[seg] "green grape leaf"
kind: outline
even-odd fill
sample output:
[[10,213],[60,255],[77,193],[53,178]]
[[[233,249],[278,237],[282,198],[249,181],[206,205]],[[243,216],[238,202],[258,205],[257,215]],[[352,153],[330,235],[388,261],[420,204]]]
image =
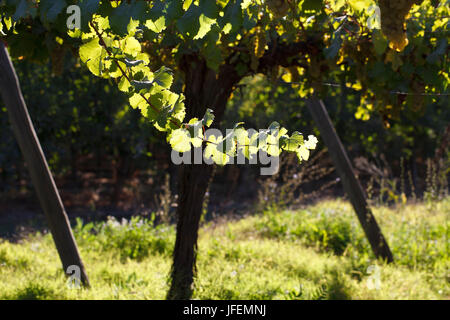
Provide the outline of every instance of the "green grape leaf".
[[109,17],[109,23],[111,28],[117,35],[122,36],[127,35],[129,32],[128,27],[132,19],[136,21],[144,20],[145,15],[148,5],[147,1],[134,1],[129,3],[126,1],[122,1],[119,7],[115,8],[112,13]]
[[197,39],[201,39],[211,30],[211,26],[217,21],[214,19],[212,19],[203,14],[201,14],[199,18],[200,27],[199,28],[198,32],[194,38],[193,39],[195,40]]
[[203,133],[202,120],[198,120],[197,118],[192,118],[187,125],[187,128],[189,132],[191,139],[191,143],[192,143],[194,147],[199,147],[202,145],[203,139]]
[[236,146],[235,142],[233,138],[234,130],[230,130],[232,131],[226,135],[223,139],[217,142],[216,148],[218,152],[230,155],[230,154],[234,154],[236,150]]
[[173,108],[172,117],[180,121],[181,122],[183,121],[186,113],[185,109],[184,100],[185,99],[183,95],[179,95],[175,104]]
[[348,2],[353,9],[357,11],[361,11],[366,9],[370,7],[374,2],[373,0],[349,0]]
[[132,80],[131,84],[135,89],[135,91],[139,93],[144,92],[149,92],[153,86],[153,82],[151,81],[140,81]]
[[305,161],[309,159],[310,152],[303,144],[296,152],[298,158],[301,163],[302,160],[306,160]]
[[256,132],[255,132],[251,135],[253,136],[249,136],[249,141],[247,145],[243,147],[243,152],[245,157],[250,160],[250,159],[252,156],[257,154],[258,150],[258,138],[259,134]]
[[129,60],[125,58],[124,61],[125,65],[129,68],[131,68],[139,65],[145,62],[143,61],[145,60]]
[[80,47],[80,52],[79,50],[81,60],[85,63],[89,60],[94,59],[99,56],[101,55],[102,49],[103,49],[101,45],[99,44],[98,39],[95,38],[88,42],[87,42]]
[[214,161],[213,162],[219,165],[224,165],[228,163],[231,159],[229,155],[226,154],[218,149],[219,144],[223,143],[226,139],[223,139],[221,135],[217,137],[213,135],[209,135],[206,140],[206,145],[204,153],[204,157],[206,158],[210,158]]
[[127,78],[123,76],[120,80],[118,86],[119,90],[123,91],[124,92],[129,92],[131,85]]
[[234,136],[238,144],[238,148],[241,149],[248,147],[250,143],[250,140],[248,136],[248,132],[243,128],[238,128],[234,130]]
[[39,4],[41,15],[41,20],[44,22],[51,23],[55,21],[57,17],[67,6],[67,4],[65,0],[41,0]]
[[202,124],[207,127],[210,127],[213,122],[215,117],[212,110],[208,108],[206,111],[204,116],[202,120]]
[[151,111],[150,117],[152,118],[156,118],[157,114],[153,114],[157,112],[155,111],[161,109],[165,104],[164,100],[164,96],[162,92],[158,91],[152,91],[152,93],[148,95],[150,95],[149,101],[152,106]]
[[190,136],[188,130],[184,129],[185,128],[181,128],[175,130],[171,132],[169,140],[169,142],[173,149],[178,152],[186,152],[190,150],[191,150]]
[[154,73],[154,77],[153,82],[155,82],[162,87],[167,89],[168,87],[169,89],[172,84],[173,80],[173,76],[171,71],[169,68],[162,66],[159,70]]
[[212,157],[213,161],[218,165],[222,165],[220,166],[226,165],[229,161],[230,163],[231,158],[229,155],[222,153],[218,151],[214,153]]
[[188,10],[188,9],[192,3],[193,0],[183,0],[183,9],[184,11]]
[[267,145],[266,150],[267,153],[272,156],[276,157],[280,155],[281,151],[281,149],[276,145]]
[[136,38],[132,37],[127,37],[124,43],[123,52],[124,53],[133,57],[136,57],[140,52],[141,54],[141,45],[139,41]]
[[139,94],[135,93],[129,98],[129,100],[131,107],[135,109],[138,108],[140,109],[142,105],[147,103],[143,97]]
[[279,147],[279,141],[276,136],[275,136],[271,134],[267,136],[267,143],[264,149],[263,150],[267,152],[269,155],[274,156],[279,156],[280,152],[281,154],[281,150]]
[[292,137],[282,136],[280,139],[280,144],[283,149],[287,151],[294,152],[303,144],[303,135],[296,131],[290,136]]
[[191,5],[181,18],[175,23],[177,27],[180,32],[188,37],[192,38],[197,35],[200,28],[200,23],[199,18],[201,14],[201,11],[199,7],[195,5]]
[[222,136],[215,137],[214,135],[211,135],[207,137],[207,141],[205,150],[204,154],[205,158],[210,158],[214,161],[213,162],[219,165],[224,165],[229,162],[231,158],[225,153],[221,151],[223,148],[224,141],[227,140],[222,138]]
[[84,44],[80,47],[79,52],[80,58],[82,62],[86,63],[88,68],[94,75],[99,76],[101,72],[101,61],[106,53],[103,47],[99,43],[98,38],[93,38],[93,39]]
[[209,135],[206,139],[206,145],[204,153],[205,158],[212,158],[214,153],[217,152],[216,148],[216,144],[219,139],[222,139],[222,137],[217,138],[213,135]]
[[309,135],[307,140],[304,142],[304,146],[308,149],[315,149],[318,142],[318,140],[315,136],[311,135]]
[[267,145],[268,133],[263,131],[261,132],[259,132],[257,136],[257,146],[258,148],[263,150],[265,149]]
[[235,130],[243,127],[244,123],[245,122],[239,122],[235,124],[233,128],[233,130]]
[[253,0],[243,0],[241,3],[241,7],[244,11],[246,9],[251,5],[252,1]]
[[279,130],[280,128],[280,124],[277,122],[275,121],[271,123],[268,129],[271,131],[275,130]]
[[156,122],[158,125],[160,129],[160,131],[164,131],[168,121],[169,121],[170,117],[170,115],[173,111],[174,110],[170,107],[172,106],[163,106],[160,110],[156,118]]
[[156,33],[159,33],[166,29],[166,25],[165,18],[163,15],[156,20],[155,21],[151,20],[147,20],[145,24],[146,27],[150,30]]

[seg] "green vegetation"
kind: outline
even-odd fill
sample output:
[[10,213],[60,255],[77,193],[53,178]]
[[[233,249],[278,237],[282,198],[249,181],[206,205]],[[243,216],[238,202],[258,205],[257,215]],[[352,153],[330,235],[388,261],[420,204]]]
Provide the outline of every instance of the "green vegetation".
[[[193,298],[198,299],[450,299],[449,251],[450,197],[438,202],[401,205],[394,207],[376,207],[374,212],[393,251],[397,263],[389,266],[375,261],[350,205],[340,200],[324,201],[297,211],[270,209],[261,214],[251,215],[238,220],[227,220],[205,224],[200,231],[199,245],[198,276]],[[91,280],[92,289],[69,289],[60,270],[60,263],[50,235],[37,233],[17,243],[6,241],[0,242],[0,299],[164,299],[168,289],[168,282],[175,232],[172,226],[161,225],[154,227],[151,219],[145,220],[117,221],[111,218],[107,222],[83,224],[79,220],[74,231]],[[380,289],[367,286],[371,283],[370,266],[379,265]]]
[[[409,118],[423,116],[427,106],[448,94],[449,77],[447,60],[449,1],[413,0],[394,1],[372,0],[254,0],[195,0],[118,0],[114,1],[98,0],[43,0],[38,1],[10,0],[0,2],[0,39],[7,44],[12,59],[45,63],[50,59],[53,75],[63,72],[65,56],[72,52],[76,57],[72,67],[84,66],[93,75],[108,80],[127,96],[129,105],[123,111],[135,109],[157,130],[166,133],[157,140],[166,140],[174,151],[183,152],[205,146],[205,157],[222,166],[241,153],[249,159],[260,150],[276,157],[282,151],[295,152],[300,161],[306,161],[318,141],[312,133],[299,126],[291,135],[275,113],[270,116],[269,129],[256,135],[246,131],[240,119],[232,119],[231,132],[212,137],[205,131],[207,127],[219,128],[229,100],[246,76],[263,75],[274,85],[282,83],[290,86],[298,94],[295,99],[337,97],[330,88],[355,92],[355,98],[347,101],[345,93],[340,95],[339,108],[349,108],[356,118],[365,121],[377,114],[384,128],[403,129],[393,123],[407,114]],[[186,299],[192,297],[191,287],[196,267],[197,233],[204,200],[213,172],[212,167],[200,167],[184,164],[180,175],[177,234],[175,247],[171,289],[168,294],[169,299]],[[121,260],[128,258],[146,260],[147,248],[165,250],[158,241],[143,242],[142,246],[134,247],[125,239],[141,236],[133,230],[115,237],[93,225],[90,230],[99,235],[99,246],[109,252],[121,248]],[[322,249],[343,255],[351,251],[347,245],[352,234],[347,226],[327,225],[327,233],[310,232],[307,226],[298,227],[297,237],[303,241],[323,242]],[[143,140],[132,153],[163,158],[161,151],[141,153],[148,141]],[[78,126],[71,123],[69,133],[63,132],[72,140],[80,140]],[[402,132],[411,142],[399,149],[416,149],[417,143],[408,131]],[[268,231],[269,241],[286,241],[276,229]],[[380,141],[379,137],[366,136],[352,126],[358,140]],[[78,12],[68,16],[66,8],[70,4],[79,4]],[[121,180],[117,171],[129,172],[131,165],[121,164],[123,170],[114,171],[115,180]],[[112,149],[114,158],[120,161],[121,147]],[[73,168],[77,167],[74,147],[70,150]],[[365,243],[358,243],[354,250],[366,252]],[[53,151],[50,163],[55,166],[59,162]],[[121,145],[132,146],[118,134]],[[79,107],[68,114],[77,115],[83,110]],[[411,152],[409,159],[424,157]],[[76,168],[72,173],[74,180],[78,180]],[[97,167],[100,167],[100,151],[97,155]],[[298,109],[289,118],[299,117]],[[1,170],[0,175],[11,175],[5,170]],[[120,194],[120,188],[115,188],[115,195]],[[418,125],[413,121],[412,133]],[[2,95],[7,96],[9,92],[2,90]],[[115,118],[126,117],[122,113]],[[120,203],[117,195],[114,202]]]

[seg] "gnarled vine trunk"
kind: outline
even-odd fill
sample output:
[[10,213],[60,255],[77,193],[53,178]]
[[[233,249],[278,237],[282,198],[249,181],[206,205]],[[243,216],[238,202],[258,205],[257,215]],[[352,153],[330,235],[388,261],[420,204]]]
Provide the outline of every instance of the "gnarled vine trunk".
[[[183,164],[181,167],[179,189],[179,196],[177,212],[177,230],[176,241],[173,256],[173,262],[171,274],[172,282],[167,297],[169,299],[188,299],[192,297],[194,279],[196,270],[196,256],[198,231],[204,197],[213,171],[212,165],[202,164]],[[217,127],[223,115],[227,101],[235,85],[239,82],[240,78],[231,66],[223,66],[218,73],[208,68],[205,62],[194,55],[187,55],[180,61],[180,68],[185,73],[186,119],[190,119],[194,117],[202,118],[207,108],[214,110],[215,118],[213,125]]]

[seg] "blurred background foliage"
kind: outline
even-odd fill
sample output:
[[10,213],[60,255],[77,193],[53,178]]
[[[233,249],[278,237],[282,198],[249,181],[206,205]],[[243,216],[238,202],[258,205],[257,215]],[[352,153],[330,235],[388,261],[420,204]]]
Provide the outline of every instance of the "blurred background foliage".
[[[399,190],[404,187],[400,180],[395,191],[408,193],[417,192],[421,194],[427,190],[427,170],[440,170],[440,175],[447,179],[449,171],[449,136],[450,112],[448,95],[428,96],[427,103],[420,113],[412,113],[406,108],[396,117],[390,118],[388,127],[382,115],[375,112],[368,114],[361,114],[361,105],[364,105],[363,99],[358,92],[345,86],[345,81],[341,83],[330,83],[329,94],[324,100],[326,106],[340,138],[346,148],[358,174],[365,185],[373,177],[388,179],[413,180],[409,190]],[[287,129],[304,128],[305,133],[313,132],[320,138],[320,133],[316,127],[306,107],[305,100],[299,99],[296,90],[282,81],[274,83],[262,76],[243,79],[240,87],[230,101],[232,107],[228,109],[227,117],[228,125],[238,118],[247,123],[248,127],[259,128],[264,127],[275,115]],[[320,139],[316,155],[324,150],[324,146]],[[427,159],[433,159],[432,163],[427,163]],[[411,99],[415,96],[407,96]],[[434,165],[434,169],[428,168]],[[448,184],[446,179],[443,183]]]
[[[389,163],[397,161],[402,157],[414,157],[416,161],[432,157],[450,120],[449,96],[436,96],[420,114],[409,112],[401,113],[398,118],[390,120],[390,127],[386,129],[380,116],[376,114],[368,115],[364,119],[359,111],[359,107],[362,103],[360,95],[350,88],[334,86],[339,84],[333,84],[328,97],[324,100],[331,118],[342,141],[347,148],[362,155],[377,158],[380,154],[384,154]],[[298,93],[288,85],[282,82],[272,83],[264,77],[258,76],[251,78],[247,78],[243,81],[239,91],[233,97],[230,102],[234,107],[228,109],[227,119],[231,121],[236,118],[241,118],[251,127],[258,128],[263,127],[275,116],[290,130],[301,127],[307,132],[314,130],[315,134],[319,134],[307,110],[303,99],[298,99]]]
[[[59,76],[53,75],[51,64],[39,65],[24,61],[15,61],[15,66],[28,109],[53,174],[59,183],[79,188],[83,186],[83,180],[92,180],[92,173],[99,178],[109,177],[113,184],[130,177],[139,169],[157,169],[158,158],[153,156],[152,151],[166,148],[165,144],[158,132],[135,110],[128,105],[126,96],[116,89],[116,85],[110,81],[93,78],[88,71],[76,64],[76,60],[66,55],[64,71]],[[11,131],[5,107],[0,103],[0,194],[13,198],[22,192],[27,192],[31,187],[18,146]]]

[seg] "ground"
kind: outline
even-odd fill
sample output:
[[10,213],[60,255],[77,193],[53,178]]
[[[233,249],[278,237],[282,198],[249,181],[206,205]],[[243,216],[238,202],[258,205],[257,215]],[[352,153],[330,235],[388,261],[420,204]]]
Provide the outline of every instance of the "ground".
[[[198,259],[198,269],[194,299],[450,299],[450,261],[449,257],[450,211],[450,197],[441,201],[399,205],[395,207],[374,207],[374,213],[393,252],[396,263],[389,265],[375,260],[350,205],[342,200],[325,200],[298,210],[289,210],[276,207],[242,217],[204,223],[200,232]],[[130,221],[118,221],[111,218],[105,224],[100,222],[84,224],[79,220],[73,229],[91,282],[91,289],[70,288],[62,272],[60,263],[50,234],[35,232],[17,242],[0,239],[0,299],[164,299],[167,292],[172,250],[175,236],[173,226],[158,225],[154,227],[152,221],[135,218]]]

